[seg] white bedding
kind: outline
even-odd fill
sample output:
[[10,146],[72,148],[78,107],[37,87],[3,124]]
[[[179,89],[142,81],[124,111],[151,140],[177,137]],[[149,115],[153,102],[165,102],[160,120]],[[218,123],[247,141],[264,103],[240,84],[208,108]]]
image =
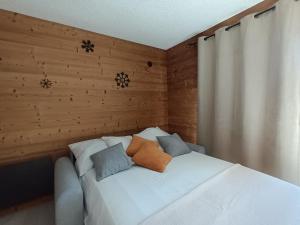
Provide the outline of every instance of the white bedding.
[[171,162],[164,173],[159,173],[139,167],[135,167],[107,178],[97,183],[95,177],[95,171],[91,169],[82,179],[82,184],[85,196],[87,210],[86,225],[207,225],[300,225],[300,188],[296,186],[259,172],[198,153],[192,153],[176,157]]
[[300,225],[300,188],[280,180],[239,165],[235,165],[212,178],[203,184],[197,187],[186,195],[144,221],[141,225]]
[[189,192],[212,177],[232,166],[233,164],[198,153],[193,152],[191,153],[173,158],[171,162],[164,173],[159,173],[139,167],[134,167],[129,170],[116,174],[101,181],[97,182],[95,178],[95,171],[91,170],[82,177],[82,184],[85,196],[87,212],[87,216],[85,220],[86,225],[136,225],[140,223],[150,216],[161,210],[173,202]]

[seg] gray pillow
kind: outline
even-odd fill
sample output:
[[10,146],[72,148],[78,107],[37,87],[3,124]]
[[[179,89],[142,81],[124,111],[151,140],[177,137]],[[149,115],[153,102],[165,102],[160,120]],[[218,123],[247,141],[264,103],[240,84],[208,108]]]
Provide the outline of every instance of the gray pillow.
[[166,153],[167,153],[173,157],[180,156],[178,155],[186,154],[191,152],[191,150],[187,145],[180,137],[177,133],[167,136],[161,136],[157,137],[159,143]]
[[99,181],[107,177],[117,173],[128,169],[132,166],[132,162],[128,156],[127,156],[123,147],[122,143],[121,143],[114,145],[96,153],[91,156],[91,160],[93,161],[96,173],[96,180]]

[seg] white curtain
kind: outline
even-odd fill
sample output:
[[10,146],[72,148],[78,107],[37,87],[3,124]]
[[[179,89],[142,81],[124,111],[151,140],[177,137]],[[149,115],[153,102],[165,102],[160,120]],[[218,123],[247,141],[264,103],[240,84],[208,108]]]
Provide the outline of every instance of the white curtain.
[[293,0],[283,0],[276,3],[276,9],[255,18],[253,14],[241,19],[241,25],[227,31],[223,28],[217,31],[215,37],[205,40],[201,37],[198,44],[198,97],[199,102],[198,119],[198,142],[204,145],[212,155],[223,159],[242,164],[261,171],[281,178],[296,184],[300,185],[300,2]]

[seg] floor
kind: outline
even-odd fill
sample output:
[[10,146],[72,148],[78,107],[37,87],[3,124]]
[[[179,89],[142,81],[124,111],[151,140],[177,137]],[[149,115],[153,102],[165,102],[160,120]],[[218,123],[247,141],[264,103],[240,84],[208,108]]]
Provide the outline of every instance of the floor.
[[54,205],[53,201],[49,201],[33,207],[18,211],[17,212],[0,217],[0,225],[54,225]]

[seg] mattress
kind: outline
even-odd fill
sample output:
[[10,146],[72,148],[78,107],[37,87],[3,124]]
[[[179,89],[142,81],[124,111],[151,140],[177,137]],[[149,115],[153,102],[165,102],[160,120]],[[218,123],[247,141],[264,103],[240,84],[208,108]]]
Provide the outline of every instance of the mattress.
[[85,197],[85,201],[87,213],[85,220],[85,225],[136,225],[140,223],[150,216],[153,215],[189,192],[212,177],[233,166],[231,163],[204,155],[194,152],[173,158],[164,173],[158,173],[141,167],[135,166],[128,170],[114,175],[97,182],[95,178],[95,172],[93,169],[83,176],[81,181]]

